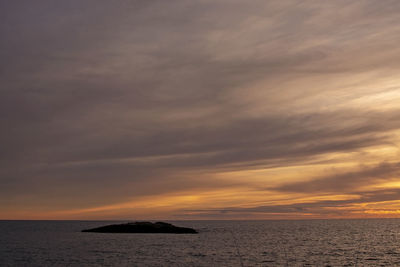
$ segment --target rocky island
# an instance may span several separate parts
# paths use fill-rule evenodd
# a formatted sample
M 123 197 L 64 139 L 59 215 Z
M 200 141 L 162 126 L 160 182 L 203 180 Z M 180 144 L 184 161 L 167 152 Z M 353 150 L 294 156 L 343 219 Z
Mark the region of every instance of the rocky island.
M 196 234 L 198 233 L 195 229 L 175 226 L 169 223 L 161 222 L 151 223 L 153 222 L 134 222 L 130 223 L 109 225 L 91 229 L 82 230 L 82 232 L 86 232 L 109 233 L 163 233 L 184 234 Z

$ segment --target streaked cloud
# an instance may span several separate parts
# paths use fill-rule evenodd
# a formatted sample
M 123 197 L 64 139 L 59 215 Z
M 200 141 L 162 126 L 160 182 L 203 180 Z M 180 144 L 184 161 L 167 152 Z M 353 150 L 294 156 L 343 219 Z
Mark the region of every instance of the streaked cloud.
M 341 209 L 345 205 L 374 216 L 364 203 L 387 203 L 384 196 L 397 194 L 396 180 L 399 176 L 400 107 L 399 76 L 400 49 L 398 45 L 400 30 L 400 2 L 369 0 L 355 2 L 343 1 L 194 1 L 69 1 L 61 3 L 47 0 L 0 3 L 0 114 L 0 218 L 80 218 L 127 218 L 131 216 L 176 218 L 228 218 L 232 214 L 268 218 L 273 213 L 317 216 L 360 216 Z M 138 203 L 149 208 L 137 212 Z M 189 206 L 184 204 L 185 200 L 192 199 Z

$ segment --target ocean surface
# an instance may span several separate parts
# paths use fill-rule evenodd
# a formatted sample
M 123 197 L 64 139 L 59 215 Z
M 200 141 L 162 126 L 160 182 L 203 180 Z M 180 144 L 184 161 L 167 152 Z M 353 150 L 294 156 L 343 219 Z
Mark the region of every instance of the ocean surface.
M 400 219 L 370 219 L 368 220 L 314 220 L 292 221 L 168 221 L 178 226 L 192 227 L 200 231 L 199 235 L 153 234 L 122 234 L 82 233 L 80 230 L 120 222 L 102 221 L 0 221 L 0 266 L 400 266 Z

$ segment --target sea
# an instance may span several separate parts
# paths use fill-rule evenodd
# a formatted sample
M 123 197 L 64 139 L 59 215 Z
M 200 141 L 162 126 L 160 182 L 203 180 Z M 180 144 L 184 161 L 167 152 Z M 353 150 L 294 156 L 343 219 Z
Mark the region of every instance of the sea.
M 118 223 L 124 223 L 128 221 L 0 221 L 0 266 L 208 266 L 400 266 L 400 219 L 355 219 L 353 220 L 307 220 L 233 221 L 166 221 L 178 226 L 191 227 L 198 230 L 200 234 L 127 234 L 85 233 L 80 230 Z

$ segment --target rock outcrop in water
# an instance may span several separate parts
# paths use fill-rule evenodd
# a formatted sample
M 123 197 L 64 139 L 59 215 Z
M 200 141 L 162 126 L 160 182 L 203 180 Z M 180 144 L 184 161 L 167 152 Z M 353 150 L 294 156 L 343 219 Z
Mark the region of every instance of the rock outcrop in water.
M 195 229 L 175 226 L 171 224 L 163 222 L 158 222 L 154 223 L 148 222 L 135 222 L 131 223 L 110 225 L 109 225 L 91 229 L 82 230 L 82 232 L 87 232 L 110 233 L 164 233 L 185 234 L 196 234 L 198 233 Z

